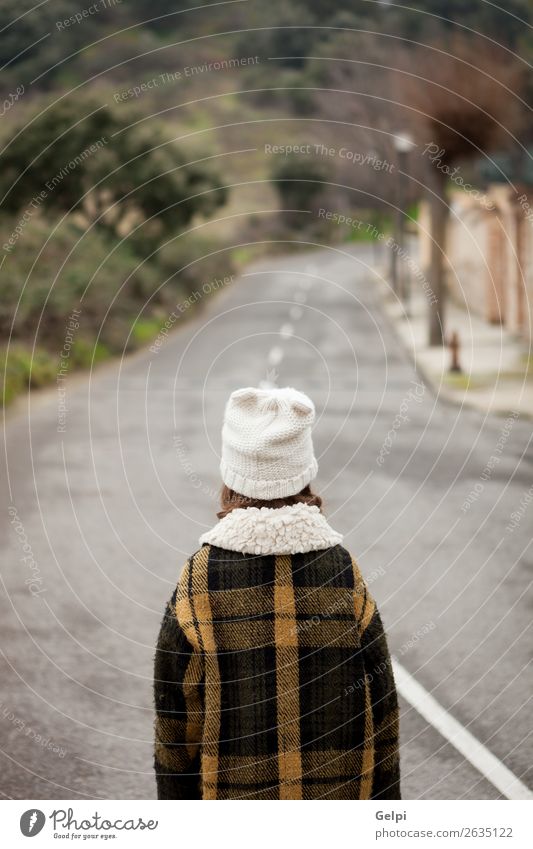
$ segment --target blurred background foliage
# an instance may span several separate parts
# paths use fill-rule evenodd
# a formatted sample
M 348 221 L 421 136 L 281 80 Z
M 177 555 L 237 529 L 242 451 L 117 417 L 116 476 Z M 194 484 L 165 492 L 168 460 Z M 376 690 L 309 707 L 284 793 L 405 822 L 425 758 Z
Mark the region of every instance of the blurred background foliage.
M 408 130 L 420 145 L 441 141 L 466 178 L 481 184 L 492 156 L 510 158 L 516 171 L 533 141 L 533 131 L 526 117 L 531 98 L 532 0 L 507 0 L 505 7 L 481 0 L 413 0 L 408 4 L 370 0 L 254 0 L 211 3 L 158 0 L 98 0 L 90 3 L 50 0 L 35 7 L 34 0 L 3 0 L 0 47 L 2 106 L 0 170 L 0 229 L 2 246 L 20 229 L 0 269 L 0 316 L 5 400 L 11 399 L 22 388 L 54 379 L 65 323 L 74 307 L 83 310 L 70 362 L 81 366 L 150 342 L 174 304 L 214 277 L 224 277 L 264 250 L 287 250 L 287 241 L 349 242 L 354 230 L 318 218 L 317 207 L 327 204 L 338 212 L 367 218 L 387 230 L 396 195 L 394 133 Z M 414 214 L 428 163 L 420 156 L 413 159 L 407 199 Z M 338 152 L 343 148 L 391 163 L 387 170 L 364 167 Z M 311 145 L 309 154 L 274 156 L 266 152 L 266 144 Z M 315 145 L 336 150 L 332 156 L 317 152 Z M 524 109 L 504 92 L 519 93 Z M 306 208 L 306 216 L 283 211 Z M 38 209 L 31 202 L 44 190 Z

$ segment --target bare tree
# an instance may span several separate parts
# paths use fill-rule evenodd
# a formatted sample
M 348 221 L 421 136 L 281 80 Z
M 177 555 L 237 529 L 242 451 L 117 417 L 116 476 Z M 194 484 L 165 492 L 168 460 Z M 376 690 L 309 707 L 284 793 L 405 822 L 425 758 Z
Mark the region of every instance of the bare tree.
M 393 142 L 394 132 L 402 127 L 402 107 L 395 108 L 394 92 L 391 88 L 391 75 L 394 71 L 394 65 L 391 61 L 391 43 L 374 33 L 342 32 L 323 44 L 317 56 L 310 64 L 317 86 L 315 100 L 320 117 L 325 120 L 319 130 L 325 143 L 339 145 L 348 144 L 353 150 L 363 153 L 373 153 L 379 160 L 395 163 L 396 155 Z M 396 198 L 396 172 L 374 171 L 370 168 L 354 169 L 350 160 L 339 158 L 336 163 L 336 178 L 344 184 L 360 190 L 362 204 L 390 209 Z
M 488 154 L 496 148 L 512 146 L 514 134 L 522 122 L 523 106 L 520 99 L 525 79 L 522 62 L 514 55 L 479 36 L 460 36 L 455 34 L 448 42 L 415 47 L 401 53 L 396 87 L 400 98 L 409 112 L 411 126 L 422 154 L 430 152 L 431 156 L 426 156 L 427 168 L 426 182 L 431 214 L 431 255 L 429 272 L 431 287 L 436 297 L 429 306 L 429 345 L 443 345 L 444 339 L 446 289 L 445 274 L 446 236 L 449 214 L 446 191 L 449 181 L 456 176 L 460 163 Z
M 478 35 L 443 32 L 425 45 L 380 34 L 345 33 L 325 45 L 320 63 L 324 70 L 316 98 L 321 116 L 342 123 L 351 131 L 353 143 L 377 150 L 385 158 L 395 159 L 393 140 L 398 131 L 412 134 L 422 155 L 409 157 L 410 184 L 407 188 L 407 201 L 421 195 L 421 186 L 425 185 L 430 203 L 432 248 L 429 275 L 435 298 L 430 305 L 429 338 L 431 345 L 442 345 L 444 340 L 446 234 L 449 215 L 446 187 L 460 163 L 488 154 L 496 148 L 512 147 L 514 133 L 520 125 L 524 111 L 520 95 L 525 88 L 524 63 L 510 51 Z M 359 187 L 376 191 L 376 200 L 391 208 L 396 202 L 395 180 L 359 171 L 355 177 Z M 439 153 L 431 159 L 423 153 L 429 149 Z M 334 133 L 343 131 L 340 125 Z

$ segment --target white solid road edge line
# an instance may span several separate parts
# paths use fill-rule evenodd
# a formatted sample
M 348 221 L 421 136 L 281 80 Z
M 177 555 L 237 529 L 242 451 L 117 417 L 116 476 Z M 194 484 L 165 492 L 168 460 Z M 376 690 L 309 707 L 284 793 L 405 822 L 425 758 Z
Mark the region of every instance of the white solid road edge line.
M 397 660 L 393 658 L 393 669 L 397 690 L 410 705 L 448 741 L 496 788 L 509 800 L 533 800 L 533 792 L 516 777 L 508 768 L 449 713 L 439 703 L 421 684 L 417 682 Z

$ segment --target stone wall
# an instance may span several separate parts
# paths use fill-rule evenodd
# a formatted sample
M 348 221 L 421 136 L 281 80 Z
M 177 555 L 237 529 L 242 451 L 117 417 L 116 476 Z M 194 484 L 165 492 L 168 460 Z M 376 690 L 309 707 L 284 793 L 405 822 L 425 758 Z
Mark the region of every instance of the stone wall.
M 511 187 L 499 184 L 489 187 L 483 201 L 466 192 L 454 191 L 450 193 L 450 218 L 447 249 L 448 283 L 450 294 L 456 302 L 492 323 L 502 323 L 512 332 L 522 336 L 529 345 L 532 339 L 533 309 L 533 214 L 529 220 L 525 206 L 518 200 L 523 193 L 528 195 L 527 189 L 521 188 L 516 193 Z M 427 268 L 430 247 L 429 210 L 424 201 L 419 217 L 420 259 L 423 267 Z M 531 202 L 533 207 L 533 193 L 530 188 Z

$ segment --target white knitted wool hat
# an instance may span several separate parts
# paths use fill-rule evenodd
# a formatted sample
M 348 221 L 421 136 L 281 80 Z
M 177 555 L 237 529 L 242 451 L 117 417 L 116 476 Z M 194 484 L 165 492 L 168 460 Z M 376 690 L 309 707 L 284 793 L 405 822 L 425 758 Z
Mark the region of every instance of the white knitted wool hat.
M 317 474 L 318 466 L 313 450 L 311 430 L 315 415 L 314 403 L 304 394 L 292 388 L 259 389 L 251 387 L 233 391 L 226 406 L 222 434 L 222 455 L 220 467 L 223 481 L 231 489 L 247 497 L 268 500 L 286 497 L 300 492 Z

